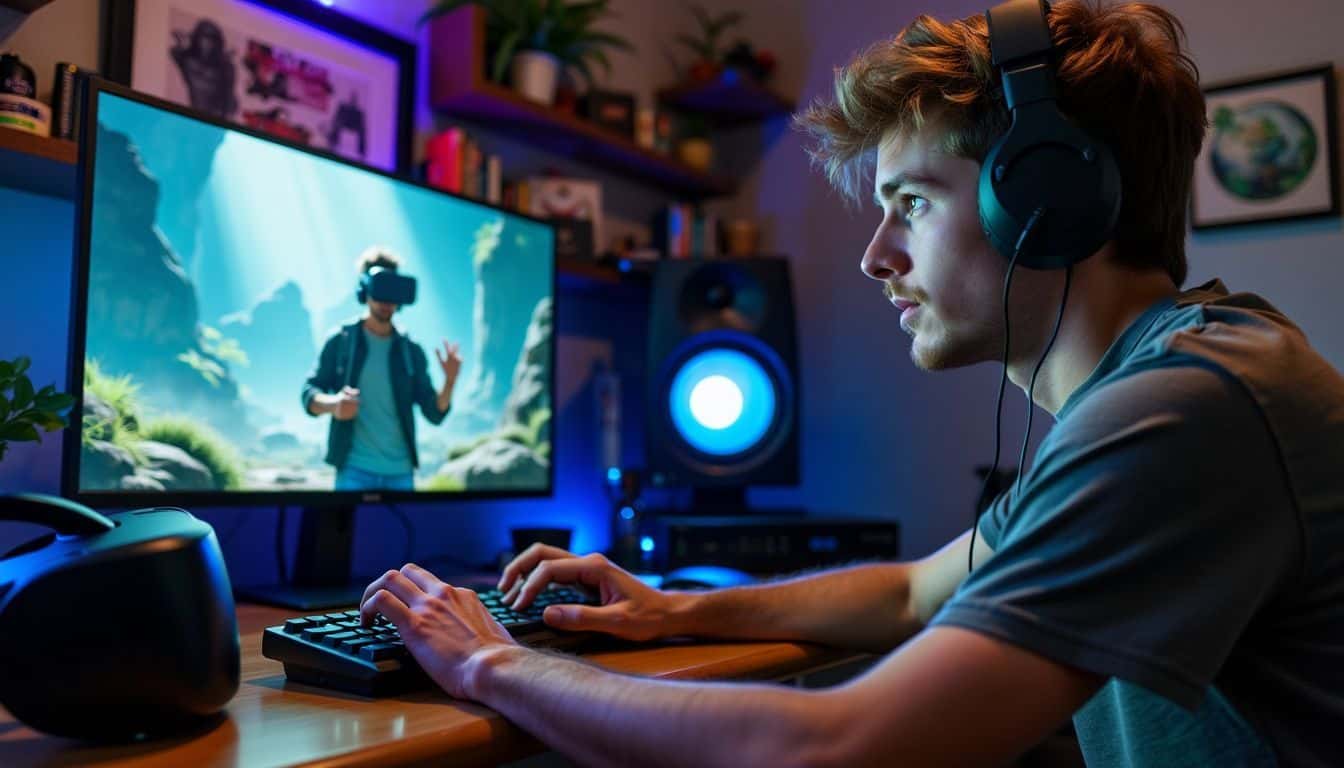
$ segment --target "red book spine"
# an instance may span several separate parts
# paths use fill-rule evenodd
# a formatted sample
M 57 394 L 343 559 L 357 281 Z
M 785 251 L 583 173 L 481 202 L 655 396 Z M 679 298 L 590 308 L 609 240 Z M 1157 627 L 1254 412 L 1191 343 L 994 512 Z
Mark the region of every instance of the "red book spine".
M 464 133 L 461 128 L 452 127 L 432 137 L 427 144 L 426 149 L 427 168 L 426 179 L 431 186 L 460 194 L 462 190 L 462 160 Z

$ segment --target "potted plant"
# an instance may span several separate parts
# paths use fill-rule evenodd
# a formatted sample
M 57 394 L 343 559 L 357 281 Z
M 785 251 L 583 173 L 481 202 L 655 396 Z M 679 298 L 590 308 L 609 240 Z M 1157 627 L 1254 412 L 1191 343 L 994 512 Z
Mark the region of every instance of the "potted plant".
M 704 82 L 714 79 L 722 69 L 724 54 L 721 48 L 720 39 L 727 30 L 741 23 L 744 15 L 738 11 L 727 11 L 717 15 L 712 15 L 704 8 L 698 5 L 689 5 L 698 25 L 698 35 L 679 34 L 677 40 L 697 57 L 689 65 L 686 75 L 691 82 Z
M 628 41 L 615 35 L 597 31 L 592 27 L 597 20 L 608 15 L 609 0 L 457 0 L 440 0 L 422 17 L 422 22 L 451 12 L 468 5 L 478 6 L 486 10 L 486 47 L 490 55 L 490 79 L 503 83 L 509 74 L 515 87 L 526 99 L 551 106 L 562 68 L 570 68 L 590 87 L 592 83 L 591 63 L 596 62 L 606 72 L 610 72 L 609 49 L 633 50 Z
M 56 392 L 52 384 L 35 391 L 33 384 L 26 374 L 30 364 L 29 357 L 20 357 L 13 361 L 0 361 L 0 460 L 4 457 L 9 441 L 41 441 L 39 429 L 48 432 L 63 428 L 66 424 L 63 413 L 73 405 L 74 399 L 70 395 Z

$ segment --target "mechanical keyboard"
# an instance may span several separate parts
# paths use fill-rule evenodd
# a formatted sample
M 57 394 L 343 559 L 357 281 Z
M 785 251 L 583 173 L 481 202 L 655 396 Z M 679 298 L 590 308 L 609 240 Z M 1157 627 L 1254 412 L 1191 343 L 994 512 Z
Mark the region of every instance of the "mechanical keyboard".
M 283 625 L 265 628 L 262 639 L 262 655 L 282 662 L 288 680 L 375 697 L 434 687 L 434 683 L 407 650 L 395 627 L 383 616 L 377 616 L 372 627 L 361 627 L 358 609 L 287 619 Z M 576 588 L 553 585 L 541 593 L 528 609 L 516 612 L 504 603 L 500 590 L 478 590 L 478 596 L 490 612 L 519 643 L 535 647 L 572 648 L 592 634 L 555 631 L 543 623 L 542 613 L 547 605 L 563 603 L 598 605 L 598 598 Z

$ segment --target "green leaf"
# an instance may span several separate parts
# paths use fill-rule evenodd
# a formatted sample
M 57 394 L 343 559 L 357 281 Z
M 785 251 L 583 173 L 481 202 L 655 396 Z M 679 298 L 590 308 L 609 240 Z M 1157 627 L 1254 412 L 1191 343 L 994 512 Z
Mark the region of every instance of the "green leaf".
M 36 423 L 46 431 L 51 432 L 64 428 L 67 424 L 64 418 L 55 414 L 42 414 Z
M 4 361 L 0 360 L 0 382 L 4 382 L 14 377 L 14 364 L 9 361 Z
M 31 402 L 34 394 L 32 383 L 26 376 L 20 375 L 14 385 L 14 397 L 12 403 L 12 407 L 17 410 L 27 408 Z
M 44 396 L 40 394 L 35 398 L 34 403 L 39 409 L 50 412 L 58 412 L 69 408 L 74 405 L 75 400 L 73 396 L 65 393 L 52 393 Z
M 25 356 L 19 356 L 14 362 L 13 374 L 17 376 L 25 373 L 29 369 L 31 362 L 30 358 Z
M 501 43 L 496 53 L 491 75 L 492 80 L 501 83 L 505 82 L 508 67 L 522 35 L 522 30 L 518 29 L 508 34 Z
M 0 426 L 0 440 L 11 441 L 40 441 L 40 437 L 34 426 L 26 422 L 15 421 Z
M 0 420 L 7 418 L 10 412 L 10 401 L 1 394 L 0 395 Z

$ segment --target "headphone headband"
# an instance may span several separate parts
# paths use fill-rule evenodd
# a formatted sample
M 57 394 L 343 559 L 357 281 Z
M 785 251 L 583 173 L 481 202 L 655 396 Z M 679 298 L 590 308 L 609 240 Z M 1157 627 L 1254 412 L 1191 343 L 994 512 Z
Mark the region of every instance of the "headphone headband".
M 982 164 L 978 194 L 981 223 L 988 240 L 1007 258 L 1012 255 L 1026 224 L 1038 209 L 1045 212 L 1018 254 L 1018 264 L 1031 269 L 1064 268 L 1087 258 L 1110 238 L 1120 210 L 1121 194 L 1118 166 L 1106 145 L 1088 135 L 1057 109 L 1053 49 L 1047 17 L 1049 6 L 1044 0 L 1010 0 L 986 11 L 991 60 L 1000 69 L 1005 102 L 1013 118 L 1007 133 L 991 148 Z

